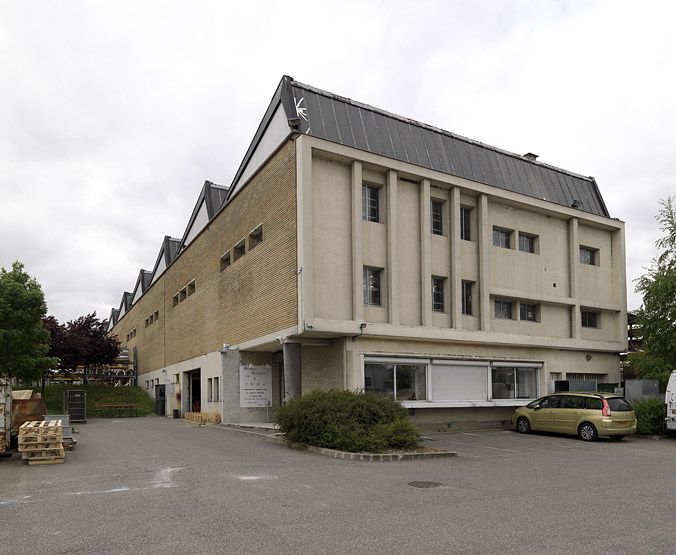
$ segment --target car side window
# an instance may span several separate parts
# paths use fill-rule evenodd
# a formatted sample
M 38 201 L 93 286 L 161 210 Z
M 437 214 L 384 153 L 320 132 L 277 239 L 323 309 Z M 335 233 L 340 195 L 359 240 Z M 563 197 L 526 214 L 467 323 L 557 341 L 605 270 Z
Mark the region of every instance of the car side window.
M 601 400 L 597 398 L 591 397 L 584 397 L 584 408 L 590 410 L 600 410 L 603 408 L 603 404 Z
M 585 398 L 580 396 L 572 395 L 567 395 L 562 397 L 561 408 L 572 409 L 578 409 L 583 408 Z
M 560 398 L 559 396 L 551 396 L 553 397 L 548 397 L 543 400 L 540 404 L 540 408 L 549 408 L 547 409 L 555 408 L 559 408 Z

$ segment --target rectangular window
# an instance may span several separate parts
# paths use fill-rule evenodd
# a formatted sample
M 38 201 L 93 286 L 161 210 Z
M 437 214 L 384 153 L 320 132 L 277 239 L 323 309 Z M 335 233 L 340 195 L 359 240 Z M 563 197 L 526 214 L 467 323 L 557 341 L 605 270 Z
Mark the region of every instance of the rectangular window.
M 590 265 L 598 265 L 598 249 L 590 248 L 591 247 L 580 246 L 580 263 Z
M 186 299 L 187 295 L 187 288 L 184 287 L 184 288 L 179 291 L 179 301 L 182 301 Z
M 159 318 L 159 312 L 157 309 L 154 314 L 155 321 L 157 321 Z
M 381 270 L 364 266 L 363 271 L 363 289 L 364 305 L 381 305 L 381 295 L 380 278 Z
M 432 310 L 438 312 L 444 312 L 444 286 L 445 278 L 437 277 L 432 277 Z
M 599 313 L 597 312 L 585 310 L 581 310 L 581 323 L 582 327 L 591 328 L 596 328 L 600 327 L 599 324 Z
M 474 283 L 470 281 L 466 281 L 462 280 L 462 314 L 469 315 L 473 315 L 472 297 L 473 287 Z
M 537 368 L 530 368 L 493 367 L 492 372 L 492 399 L 531 399 L 537 397 Z
M 220 381 L 219 377 L 215 377 L 214 379 L 213 377 L 213 401 L 215 402 L 219 402 L 220 400 Z
M 262 224 L 261 224 L 249 234 L 249 249 L 251 250 L 256 246 L 263 241 L 263 228 Z
M 511 235 L 512 231 L 510 230 L 494 227 L 493 230 L 493 245 L 497 247 L 511 249 Z
M 213 398 L 212 391 L 212 378 L 208 378 L 207 383 L 207 402 L 212 402 Z
M 220 258 L 220 269 L 221 271 L 230 266 L 231 262 L 231 258 L 230 251 L 226 251 Z
M 537 236 L 535 235 L 519 232 L 519 250 L 523 252 L 532 253 L 537 253 L 536 246 L 537 240 Z
M 234 256 L 233 257 L 233 261 L 235 261 L 244 256 L 246 252 L 246 248 L 244 239 L 243 239 L 237 243 L 233 249 Z
M 173 306 L 177 306 L 179 303 L 179 294 L 177 293 L 172 297 Z
M 426 376 L 427 366 L 422 364 L 365 363 L 365 391 L 378 395 L 392 397 L 400 401 L 407 401 L 426 400 L 427 396 L 426 387 Z
M 187 292 L 188 296 L 189 296 L 195 293 L 196 289 L 196 287 L 195 280 L 194 280 L 190 282 L 187 287 Z
M 145 320 L 145 327 L 148 327 L 149 323 L 149 319 L 147 317 Z
M 520 320 L 525 321 L 538 322 L 538 305 L 534 304 L 524 303 L 520 303 Z
M 469 241 L 471 240 L 471 215 L 472 209 L 468 207 L 460 207 L 460 229 L 461 239 Z
M 431 202 L 431 230 L 432 234 L 443 235 L 443 208 L 444 204 L 443 201 L 436 200 L 432 199 Z
M 371 185 L 363 184 L 362 187 L 362 218 L 367 221 L 376 222 L 380 222 L 379 213 L 379 188 Z
M 512 302 L 507 301 L 495 300 L 495 319 L 512 319 Z
M 149 318 L 148 319 L 150 324 L 152 324 L 153 323 L 155 319 L 154 314 L 151 314 Z

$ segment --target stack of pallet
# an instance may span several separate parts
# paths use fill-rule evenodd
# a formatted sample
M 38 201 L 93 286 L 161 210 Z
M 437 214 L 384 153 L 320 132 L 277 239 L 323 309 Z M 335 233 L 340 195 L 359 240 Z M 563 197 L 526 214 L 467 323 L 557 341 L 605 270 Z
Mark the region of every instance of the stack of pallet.
M 62 442 L 63 438 L 63 429 L 61 420 L 53 420 L 51 421 L 32 421 L 26 422 L 19 427 L 18 449 L 21 454 L 23 459 L 27 461 L 29 465 L 64 463 L 64 451 Z

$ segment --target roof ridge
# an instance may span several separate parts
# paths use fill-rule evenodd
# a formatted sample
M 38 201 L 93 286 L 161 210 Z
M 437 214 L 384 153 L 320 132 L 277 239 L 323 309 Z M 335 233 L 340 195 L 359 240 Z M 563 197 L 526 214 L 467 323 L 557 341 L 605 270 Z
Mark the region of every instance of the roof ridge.
M 536 166 L 543 167 L 581 179 L 592 182 L 593 176 L 585 176 L 572 171 L 539 161 L 534 161 L 516 153 L 473 139 L 445 130 L 441 128 L 399 115 L 377 107 L 361 102 L 294 80 L 292 80 L 293 85 L 305 90 L 361 108 L 410 124 L 436 132 L 470 144 L 491 150 L 498 153 L 512 157 L 524 162 L 527 162 Z

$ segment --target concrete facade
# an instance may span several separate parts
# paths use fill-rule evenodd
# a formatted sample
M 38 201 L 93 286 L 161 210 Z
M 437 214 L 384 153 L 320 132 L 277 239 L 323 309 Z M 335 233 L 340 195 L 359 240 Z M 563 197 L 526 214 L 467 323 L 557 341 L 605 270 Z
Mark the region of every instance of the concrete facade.
M 621 221 L 294 132 L 228 199 L 218 213 L 163 272 L 111 329 L 131 351 L 136 347 L 139 383 L 178 376 L 182 402 L 170 398 L 167 407 L 188 410 L 186 383 L 190 370 L 201 369 L 201 399 L 207 399 L 206 380 L 219 377 L 220 404 L 203 405 L 202 410 L 220 410 L 224 422 L 264 421 L 285 400 L 316 389 L 354 389 L 395 396 L 409 409 L 420 428 L 439 429 L 505 425 L 514 408 L 552 390 L 553 381 L 574 373 L 603 384 L 620 382 L 619 353 L 626 348 L 626 295 L 624 225 Z M 257 368 L 269 378 L 269 406 L 242 407 L 240 376 L 245 368 Z M 377 194 L 377 221 L 365 220 L 362 205 L 365 185 Z M 377 302 L 365 302 L 365 268 L 370 281 Z M 263 225 L 263 241 L 250 248 L 252 230 Z M 582 263 L 580 247 L 592 252 L 593 263 Z M 145 327 L 145 317 L 159 310 L 159 320 Z M 246 244 L 246 254 L 236 261 L 236 245 Z M 231 255 L 224 269 L 222 255 Z

